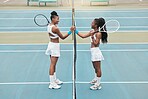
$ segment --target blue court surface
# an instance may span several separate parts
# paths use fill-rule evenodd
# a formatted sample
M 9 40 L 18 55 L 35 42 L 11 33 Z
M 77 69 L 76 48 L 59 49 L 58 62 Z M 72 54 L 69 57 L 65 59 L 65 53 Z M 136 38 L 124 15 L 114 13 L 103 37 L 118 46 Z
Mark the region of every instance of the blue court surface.
M 44 54 L 47 46 L 46 44 L 10 44 L 12 45 L 6 44 L 1 44 L 0 47 L 0 99 L 72 99 L 72 78 L 73 48 L 73 44 L 61 44 L 61 56 L 59 59 L 57 66 L 57 74 L 58 78 L 64 81 L 61 89 L 57 90 L 52 90 L 48 89 L 49 79 L 48 75 L 49 63 L 50 65 L 49 57 Z M 101 82 L 102 82 L 102 90 L 93 91 L 89 89 L 90 85 L 89 82 L 93 77 L 93 70 L 90 58 L 90 54 L 89 50 L 90 44 L 77 44 L 77 59 L 76 74 L 77 72 L 76 85 L 77 99 L 147 99 L 148 95 L 147 93 L 148 91 L 148 63 L 147 59 L 148 55 L 148 44 L 101 44 L 100 47 L 105 59 L 102 63 L 102 68 L 103 74 Z
M 138 9 L 136 10 L 76 10 L 75 15 L 76 25 L 78 30 L 84 32 L 88 32 L 86 31 L 90 30 L 90 25 L 93 19 L 96 18 L 103 17 L 107 20 L 105 21 L 112 20 L 117 20 L 120 24 L 121 25 L 119 30 L 117 31 L 120 32 L 147 32 L 148 30 L 148 9 Z M 34 16 L 38 14 L 43 14 L 47 16 L 48 17 L 50 17 L 50 12 L 54 10 L 0 10 L 0 32 L 21 32 L 19 33 L 28 32 L 45 32 L 47 31 L 46 27 L 38 28 L 40 27 L 36 26 L 33 20 Z M 71 10 L 56 10 L 60 17 L 59 27 L 62 32 L 64 32 L 68 31 L 72 23 L 71 18 L 72 13 Z M 107 28 L 109 28 L 108 26 Z
M 77 53 L 76 76 L 76 85 L 77 99 L 148 99 L 148 63 L 147 59 L 148 55 L 148 42 L 144 43 L 122 44 L 117 42 L 116 44 L 111 44 L 109 41 L 109 44 L 101 44 L 100 47 L 105 59 L 102 63 L 102 71 L 103 73 L 101 82 L 102 84 L 102 90 L 93 91 L 88 88 L 92 85 L 88 83 L 93 79 L 94 75 L 94 71 L 91 63 L 90 54 L 90 44 L 77 44 Z M 61 44 L 61 56 L 57 64 L 57 75 L 60 80 L 65 81 L 61 89 L 57 90 L 52 90 L 48 89 L 49 81 L 48 71 L 50 62 L 49 57 L 45 55 L 47 44 L 9 44 L 9 41 L 8 44 L 0 44 L 0 99 L 72 99 L 72 76 L 73 54 L 73 44 Z M 90 30 L 90 24 L 94 18 L 104 17 L 107 21 L 113 19 L 118 20 L 121 25 L 117 33 L 135 33 L 139 33 L 143 32 L 148 33 L 148 9 L 131 9 L 123 10 L 117 9 L 115 10 L 76 10 L 75 18 L 76 22 L 77 29 L 81 32 L 86 32 Z M 14 33 L 15 37 L 17 35 L 15 33 L 47 33 L 46 27 L 40 27 L 36 26 L 33 20 L 34 16 L 38 14 L 45 14 L 46 16 L 50 16 L 50 12 L 54 10 L 0 10 L 0 33 Z M 60 22 L 58 26 L 62 32 L 67 32 L 71 26 L 71 10 L 56 10 L 60 17 Z

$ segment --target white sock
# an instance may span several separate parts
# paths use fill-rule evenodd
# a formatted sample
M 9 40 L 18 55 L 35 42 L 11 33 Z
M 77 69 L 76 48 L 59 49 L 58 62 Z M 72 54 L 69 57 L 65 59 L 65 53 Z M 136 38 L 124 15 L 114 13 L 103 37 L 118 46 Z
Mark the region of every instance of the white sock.
M 95 80 L 97 80 L 97 74 L 95 72 L 94 79 Z
M 97 74 L 95 72 L 95 80 L 97 80 Z
M 97 83 L 95 84 L 100 84 L 101 78 L 102 77 L 97 77 Z
M 54 78 L 54 80 L 58 79 L 56 77 L 56 72 L 54 72 L 54 76 L 53 74 Z
M 54 81 L 54 76 L 52 75 L 50 75 L 50 83 L 53 83 Z

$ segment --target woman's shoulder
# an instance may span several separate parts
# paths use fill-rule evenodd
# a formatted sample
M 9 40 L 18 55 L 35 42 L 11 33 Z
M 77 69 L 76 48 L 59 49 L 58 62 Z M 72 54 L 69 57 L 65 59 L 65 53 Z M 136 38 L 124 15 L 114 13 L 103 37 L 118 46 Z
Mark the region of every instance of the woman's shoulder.
M 54 25 L 52 28 L 52 31 L 56 33 L 58 30 L 59 32 L 59 28 L 58 27 Z
M 53 25 L 52 28 L 56 30 L 59 29 L 56 25 Z
M 96 35 L 101 35 L 102 33 L 101 32 L 97 32 Z
M 102 36 L 101 32 L 97 32 L 96 35 L 96 37 L 100 37 L 99 38 Z

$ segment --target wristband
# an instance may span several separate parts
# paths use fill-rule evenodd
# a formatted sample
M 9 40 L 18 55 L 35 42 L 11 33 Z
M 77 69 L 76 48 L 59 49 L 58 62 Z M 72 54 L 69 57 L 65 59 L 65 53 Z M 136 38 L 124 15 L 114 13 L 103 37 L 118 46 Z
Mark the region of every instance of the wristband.
M 73 32 L 70 31 L 68 31 L 68 35 L 69 35 Z
M 80 32 L 77 30 L 75 30 L 75 33 L 78 34 Z

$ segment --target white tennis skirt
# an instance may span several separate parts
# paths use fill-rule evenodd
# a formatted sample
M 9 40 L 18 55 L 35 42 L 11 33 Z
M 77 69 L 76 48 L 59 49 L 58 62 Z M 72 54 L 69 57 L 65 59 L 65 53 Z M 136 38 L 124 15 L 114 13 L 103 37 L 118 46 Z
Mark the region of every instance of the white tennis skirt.
M 93 47 L 95 48 L 91 48 L 91 60 L 94 61 L 100 61 L 104 60 L 104 58 L 100 49 L 98 48 L 100 47 Z
M 46 55 L 50 55 L 56 57 L 60 57 L 60 44 L 58 43 L 49 42 L 48 46 L 45 53 Z

